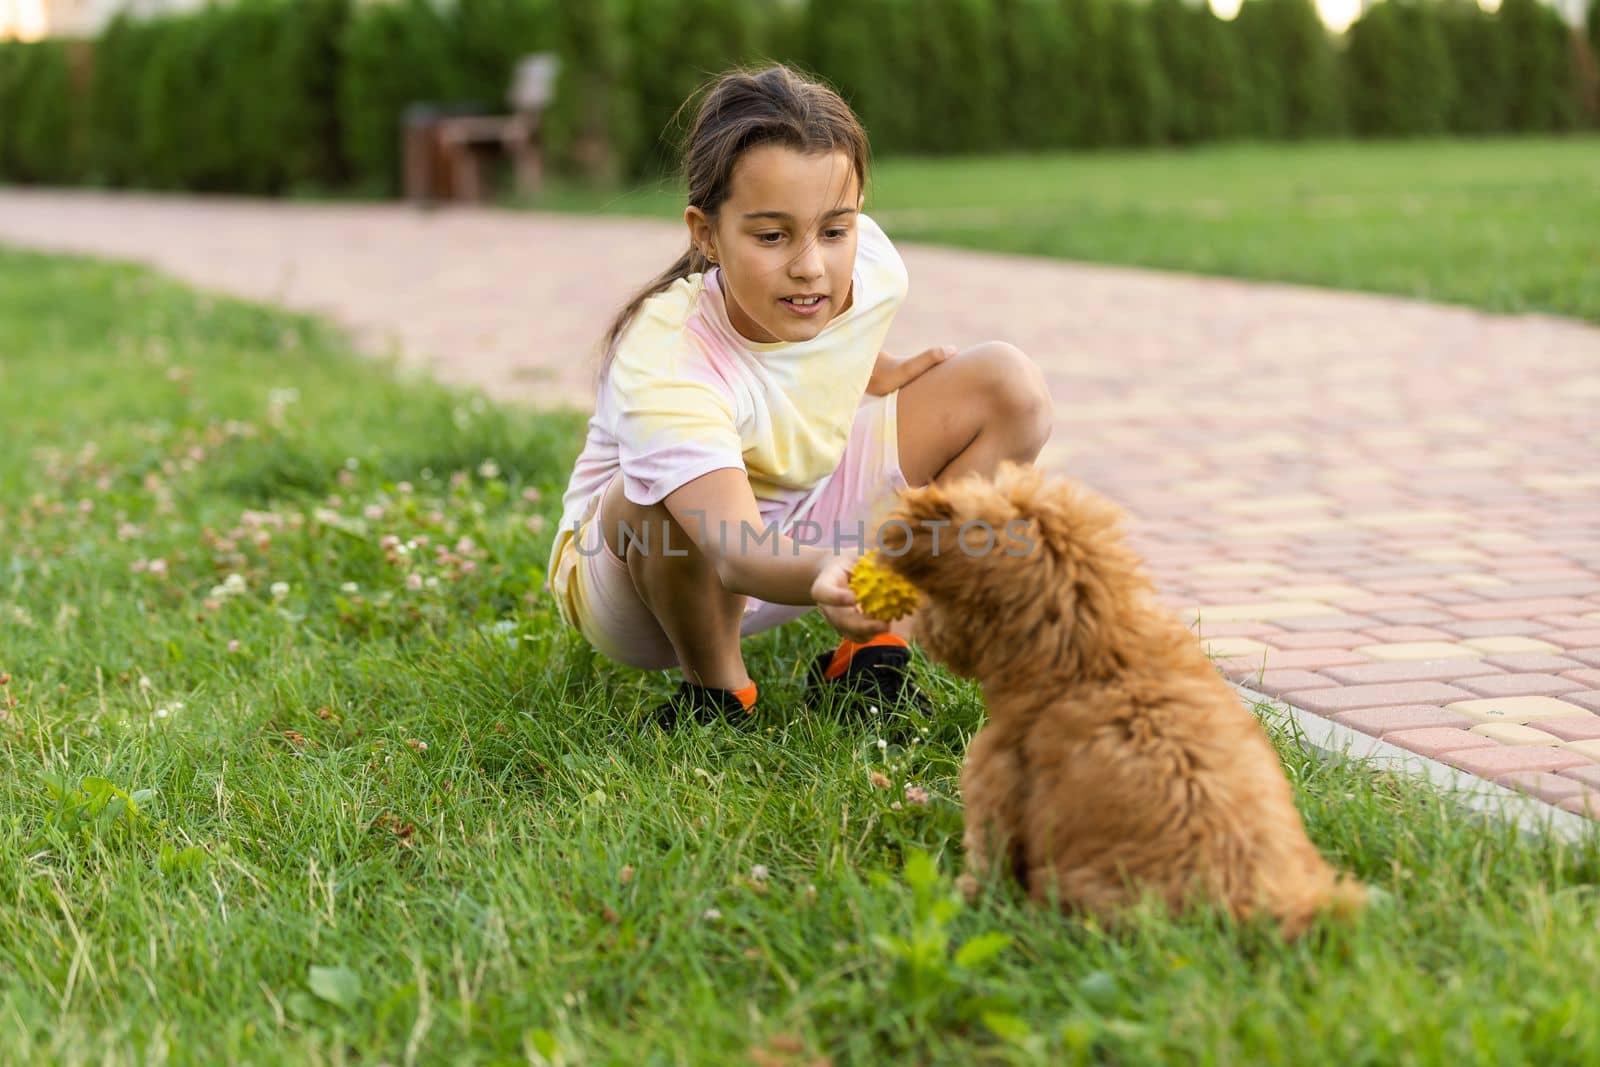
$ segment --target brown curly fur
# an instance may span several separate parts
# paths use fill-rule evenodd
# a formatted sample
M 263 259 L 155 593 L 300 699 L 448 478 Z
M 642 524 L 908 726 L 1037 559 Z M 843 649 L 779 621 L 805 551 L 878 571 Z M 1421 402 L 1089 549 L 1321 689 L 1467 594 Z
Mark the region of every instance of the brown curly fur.
M 1365 899 L 1362 887 L 1335 874 L 1308 839 L 1277 757 L 1261 727 L 1205 656 L 1193 633 L 1156 601 L 1138 556 L 1123 543 L 1116 506 L 1078 485 L 1008 462 L 992 481 L 977 476 L 905 491 L 883 531 L 886 562 L 926 595 L 913 634 L 933 659 L 982 684 L 990 719 L 973 741 L 961 775 L 968 870 L 980 879 L 1002 863 L 1038 901 L 1050 900 L 1109 919 L 1148 892 L 1176 910 L 1203 898 L 1241 918 L 1268 914 L 1289 938 L 1299 935 L 1319 911 L 1350 913 Z M 983 526 L 968 529 L 964 551 L 956 534 L 967 523 L 984 523 L 995 535 L 994 548 L 984 553 Z

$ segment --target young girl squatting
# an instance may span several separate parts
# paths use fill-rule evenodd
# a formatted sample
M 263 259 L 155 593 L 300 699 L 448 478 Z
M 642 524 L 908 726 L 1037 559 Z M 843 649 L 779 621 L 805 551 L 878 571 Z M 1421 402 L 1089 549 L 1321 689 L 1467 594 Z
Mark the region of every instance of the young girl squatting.
M 904 264 L 878 224 L 863 212 L 869 149 L 861 124 L 837 93 L 782 66 L 723 74 L 702 99 L 685 148 L 687 251 L 625 306 L 608 332 L 586 442 L 569 481 L 548 571 L 561 618 L 610 660 L 639 669 L 682 668 L 683 682 L 657 719 L 742 717 L 755 712 L 758 691 L 743 662 L 740 640 L 818 609 L 844 640 L 810 664 L 809 692 L 837 686 L 889 701 L 907 693 L 909 619 L 890 628 L 861 614 L 847 583 L 853 561 L 876 544 L 875 518 L 901 488 L 994 471 L 1003 460 L 1033 463 L 1049 435 L 1052 407 L 1041 372 L 1017 347 L 996 341 L 895 359 L 880 348 L 909 285 Z

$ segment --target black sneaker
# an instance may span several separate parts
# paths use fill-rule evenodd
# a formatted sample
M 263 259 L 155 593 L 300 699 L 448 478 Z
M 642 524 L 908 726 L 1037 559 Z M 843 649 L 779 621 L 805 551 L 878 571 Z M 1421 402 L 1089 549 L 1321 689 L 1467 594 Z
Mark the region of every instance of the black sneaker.
M 722 721 L 738 725 L 752 722 L 755 717 L 756 705 L 753 693 L 750 702 L 747 706 L 733 690 L 701 686 L 682 680 L 673 696 L 654 710 L 653 719 L 664 729 L 670 729 L 686 718 L 704 724 Z
M 837 649 L 816 655 L 808 669 L 805 702 L 813 710 L 831 697 L 844 696 L 846 707 L 859 712 L 876 705 L 883 713 L 911 707 L 925 715 L 931 712 L 931 703 L 910 676 L 911 651 L 908 644 L 901 638 L 886 632 L 865 643 L 845 641 Z

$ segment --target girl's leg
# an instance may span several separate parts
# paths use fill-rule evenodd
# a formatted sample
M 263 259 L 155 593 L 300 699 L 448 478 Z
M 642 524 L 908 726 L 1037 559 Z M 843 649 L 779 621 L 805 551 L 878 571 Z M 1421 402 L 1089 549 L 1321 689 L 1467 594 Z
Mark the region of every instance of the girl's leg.
M 897 435 L 901 470 L 911 487 L 958 478 L 971 472 L 992 475 L 1004 459 L 1032 464 L 1049 438 L 1053 420 L 1053 405 L 1042 372 L 1019 348 L 1003 342 L 988 342 L 965 349 L 943 363 L 932 367 L 899 390 Z M 916 614 L 892 624 L 892 632 L 908 640 L 913 636 Z
M 619 556 L 625 558 L 637 592 L 659 622 L 675 649 L 685 680 L 694 684 L 737 691 L 751 684 L 740 650 L 740 628 L 747 598 L 726 592 L 712 563 L 700 552 L 692 537 L 677 524 L 664 504 L 638 505 L 626 499 L 620 477 L 613 479 L 602 500 L 598 513 L 603 535 Z M 632 538 L 623 537 L 622 530 L 632 530 Z
M 900 389 L 898 405 L 898 440 L 901 471 L 912 487 L 956 478 L 974 472 L 993 474 L 1004 459 L 1032 464 L 1048 439 L 1053 421 L 1053 406 L 1042 372 L 1019 348 L 1003 342 L 987 342 L 963 350 L 942 364 L 936 365 Z

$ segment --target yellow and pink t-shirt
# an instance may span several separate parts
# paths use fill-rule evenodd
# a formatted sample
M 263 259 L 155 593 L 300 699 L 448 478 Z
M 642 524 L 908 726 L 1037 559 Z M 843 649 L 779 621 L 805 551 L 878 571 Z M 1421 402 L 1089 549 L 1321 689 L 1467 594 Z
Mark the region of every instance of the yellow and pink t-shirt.
M 655 504 L 683 485 L 717 468 L 739 468 L 747 474 L 765 524 L 783 531 L 839 466 L 858 406 L 891 323 L 907 292 L 909 276 L 897 251 L 874 219 L 858 214 L 852 305 L 808 341 L 759 343 L 744 338 L 731 326 L 720 286 L 720 268 L 682 278 L 645 301 L 619 340 L 614 358 L 600 384 L 586 439 L 563 497 L 563 511 L 550 558 L 549 585 L 560 601 L 577 552 L 570 550 L 574 534 L 596 511 L 602 491 L 620 469 L 626 498 L 638 504 Z

